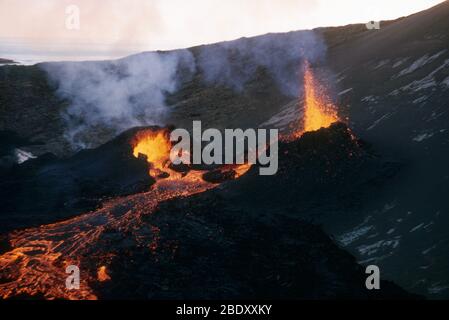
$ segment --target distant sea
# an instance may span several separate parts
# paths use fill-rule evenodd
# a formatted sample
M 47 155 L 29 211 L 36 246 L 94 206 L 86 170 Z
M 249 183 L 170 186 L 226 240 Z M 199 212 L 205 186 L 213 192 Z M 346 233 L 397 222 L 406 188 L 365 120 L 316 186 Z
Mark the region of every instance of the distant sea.
M 88 53 L 90 54 L 82 53 L 77 54 L 69 53 L 53 53 L 41 52 L 19 53 L 3 52 L 0 48 L 0 58 L 12 60 L 21 65 L 33 65 L 37 63 L 45 62 L 66 61 L 90 61 L 107 60 L 111 60 L 121 58 L 130 55 L 136 52 L 112 52 L 110 53 L 104 52 L 96 54 L 97 53 Z

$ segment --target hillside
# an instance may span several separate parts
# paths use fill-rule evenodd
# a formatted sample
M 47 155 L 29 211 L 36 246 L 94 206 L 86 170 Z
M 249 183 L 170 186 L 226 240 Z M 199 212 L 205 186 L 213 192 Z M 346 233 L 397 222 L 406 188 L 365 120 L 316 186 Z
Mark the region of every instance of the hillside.
M 449 112 L 449 1 L 428 10 L 392 21 L 382 22 L 380 30 L 367 30 L 363 24 L 260 36 L 170 52 L 143 53 L 114 61 L 67 63 L 48 63 L 25 67 L 8 65 L 0 67 L 0 140 L 4 149 L 0 153 L 2 168 L 10 168 L 14 150 L 19 149 L 40 156 L 49 152 L 61 159 L 43 158 L 46 165 L 53 167 L 54 163 L 47 164 L 45 159 L 54 159 L 59 174 L 77 162 L 79 148 L 97 148 L 131 127 L 143 125 L 171 125 L 190 128 L 192 120 L 202 119 L 204 127 L 228 128 L 279 127 L 286 134 L 302 115 L 301 67 L 305 59 L 310 61 L 317 76 L 330 92 L 342 118 L 369 149 L 367 164 L 360 172 L 344 171 L 343 185 L 328 184 L 314 197 L 315 188 L 307 189 L 307 170 L 315 164 L 305 161 L 303 172 L 295 172 L 302 180 L 289 181 L 289 188 L 303 190 L 310 198 L 307 203 L 295 204 L 281 211 L 292 219 L 306 220 L 322 225 L 324 232 L 332 237 L 337 244 L 354 255 L 360 264 L 378 264 L 384 278 L 397 283 L 408 291 L 436 298 L 449 298 L 449 230 L 449 165 Z M 95 201 L 72 203 L 65 213 L 71 215 L 81 208 L 90 210 L 99 203 Z M 19 227 L 26 222 L 31 202 L 23 202 L 22 211 L 26 218 L 11 222 L 8 228 Z M 8 208 L 13 208 L 21 198 L 8 197 Z M 120 194 L 113 185 L 100 194 Z M 17 182 L 13 179 L 2 186 L 7 190 Z M 44 215 L 35 221 L 50 222 L 52 218 Z M 37 181 L 30 179 L 23 185 L 35 187 Z M 342 189 L 347 190 L 337 202 L 335 196 Z M 34 172 L 32 168 L 22 167 L 17 171 Z M 45 204 L 41 209 L 47 215 L 51 210 Z M 224 215 L 236 208 L 223 208 Z M 66 185 L 73 187 L 75 180 L 68 180 Z M 283 183 L 275 182 L 276 188 L 283 188 Z M 264 191 L 252 185 L 260 195 Z M 257 210 L 269 207 L 269 202 Z

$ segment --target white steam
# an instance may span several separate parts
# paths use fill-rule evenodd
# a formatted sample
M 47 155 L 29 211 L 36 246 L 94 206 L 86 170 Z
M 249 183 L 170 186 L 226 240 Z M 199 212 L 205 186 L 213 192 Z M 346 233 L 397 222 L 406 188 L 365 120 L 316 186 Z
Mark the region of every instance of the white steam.
M 282 34 L 273 34 L 204 46 L 189 50 L 143 53 L 114 61 L 92 62 L 71 62 L 47 63 L 40 65 L 48 74 L 50 79 L 56 87 L 58 96 L 68 101 L 69 105 L 62 111 L 67 128 L 65 135 L 74 148 L 82 148 L 94 146 L 129 128 L 137 126 L 152 125 L 164 125 L 165 119 L 169 119 L 166 102 L 166 94 L 175 92 L 186 80 L 192 79 L 194 74 L 206 84 L 218 84 L 230 87 L 239 93 L 245 90 L 245 84 L 257 78 L 257 73 L 262 69 L 272 77 L 283 94 L 295 97 L 299 95 L 302 63 L 306 59 L 313 63 L 323 59 L 326 52 L 324 42 L 314 31 L 301 31 Z M 107 139 L 96 139 L 95 135 L 103 134 Z
M 73 146 L 77 148 L 90 147 L 96 128 L 106 129 L 116 134 L 126 129 L 136 126 L 158 124 L 162 121 L 166 112 L 165 97 L 167 93 L 173 93 L 178 85 L 177 71 L 183 66 L 193 73 L 194 64 L 192 54 L 187 49 L 168 53 L 143 53 L 115 61 L 93 62 L 66 62 L 41 64 L 57 87 L 57 95 L 68 100 L 70 104 L 63 114 L 67 126 L 66 137 Z
M 324 58 L 326 51 L 326 47 L 322 38 L 312 31 L 299 31 L 282 34 L 270 34 L 252 38 L 244 38 L 237 40 L 203 47 L 199 55 L 199 69 L 203 72 L 205 80 L 209 83 L 216 83 L 228 86 L 240 91 L 244 89 L 245 84 L 253 78 L 258 68 L 262 67 L 266 69 L 276 82 L 279 88 L 285 95 L 298 96 L 298 90 L 300 66 L 305 59 L 313 63 Z

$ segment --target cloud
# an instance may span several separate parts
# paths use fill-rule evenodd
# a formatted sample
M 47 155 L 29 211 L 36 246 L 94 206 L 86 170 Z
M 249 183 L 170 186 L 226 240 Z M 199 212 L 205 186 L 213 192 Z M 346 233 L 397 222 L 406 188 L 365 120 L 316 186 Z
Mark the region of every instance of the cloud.
M 61 111 L 67 127 L 65 136 L 75 149 L 94 146 L 98 139 L 92 139 L 92 135 L 106 131 L 108 136 L 114 135 L 132 127 L 148 125 L 163 125 L 168 116 L 166 97 L 167 93 L 173 93 L 198 71 L 206 85 L 219 84 L 227 86 L 237 91 L 244 90 L 246 83 L 254 78 L 259 68 L 264 68 L 272 77 L 280 90 L 285 94 L 294 97 L 299 96 L 301 64 L 306 59 L 312 62 L 323 60 L 326 52 L 324 41 L 313 31 L 301 31 L 282 34 L 273 34 L 204 46 L 195 51 L 195 56 L 187 49 L 165 52 L 151 52 L 134 55 L 120 60 L 97 62 L 70 62 L 48 63 L 40 65 L 48 74 L 58 96 L 69 102 L 69 106 Z
M 2 0 L 0 4 L 0 38 L 26 39 L 32 46 L 46 45 L 50 49 L 63 45 L 77 49 L 83 48 L 88 49 L 89 45 L 95 44 L 111 50 L 125 46 L 140 46 L 147 44 L 149 40 L 161 32 L 163 23 L 155 1 L 129 0 L 113 0 L 109 1 L 101 0 Z M 80 11 L 80 30 L 73 30 L 66 28 L 66 20 L 68 16 L 66 9 L 70 4 L 78 7 Z
M 33 48 L 45 46 L 47 50 L 61 48 L 76 50 L 89 50 L 92 45 L 105 50 L 127 49 L 137 51 L 164 49 L 170 49 L 234 39 L 243 36 L 252 36 L 270 31 L 287 31 L 296 29 L 305 19 L 306 14 L 316 5 L 317 0 L 244 0 L 230 0 L 226 1 L 216 0 L 108 0 L 1 0 L 0 5 L 0 38 L 23 39 Z M 66 29 L 65 23 L 67 16 L 65 9 L 70 5 L 79 6 L 81 27 L 79 31 Z
M 379 19 L 391 19 L 422 10 L 443 1 L 441 0 L 425 0 L 403 1 L 379 0 L 372 2 L 353 0 L 215 0 L 38 0 L 0 0 L 0 38 L 26 39 L 31 47 L 44 43 L 48 51 L 63 44 L 68 49 L 79 50 L 101 45 L 103 50 L 127 49 L 134 52 L 148 50 L 171 49 L 235 39 L 244 36 L 253 36 L 273 32 L 284 32 L 333 25 L 366 22 Z M 80 9 L 81 27 L 79 31 L 65 29 L 66 12 L 65 7 L 72 4 L 77 5 Z

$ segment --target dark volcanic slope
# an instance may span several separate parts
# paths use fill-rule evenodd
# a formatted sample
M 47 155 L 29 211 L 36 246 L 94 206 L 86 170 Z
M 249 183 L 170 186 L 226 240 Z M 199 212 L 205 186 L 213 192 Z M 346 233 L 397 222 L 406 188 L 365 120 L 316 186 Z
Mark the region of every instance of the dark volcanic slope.
M 371 180 L 377 179 L 379 185 L 391 174 L 390 166 L 384 164 L 353 139 L 346 126 L 338 124 L 329 129 L 307 134 L 298 141 L 280 145 L 280 170 L 276 176 L 260 177 L 256 168 L 238 180 L 228 182 L 220 188 L 185 199 L 177 199 L 162 203 L 156 211 L 143 220 L 158 232 L 153 252 L 132 249 L 113 262 L 110 268 L 112 278 L 117 279 L 99 290 L 101 297 L 110 298 L 137 296 L 143 298 L 266 298 L 308 299 L 349 298 L 363 299 L 411 298 L 390 282 L 383 282 L 381 292 L 370 292 L 364 288 L 365 275 L 362 268 L 355 264 L 354 258 L 340 250 L 319 228 L 302 219 L 308 212 L 312 217 L 316 212 L 327 211 L 329 207 L 340 207 L 353 206 L 357 191 Z M 142 261 L 156 261 L 153 265 Z
M 447 1 L 435 7 L 409 17 L 382 23 L 380 30 L 367 30 L 363 24 L 334 28 L 319 28 L 316 33 L 322 35 L 327 45 L 327 58 L 319 64 L 313 65 L 314 70 L 335 76 L 327 78 L 329 86 L 338 88 L 334 94 L 341 113 L 348 116 L 350 125 L 356 135 L 369 142 L 375 151 L 389 161 L 380 162 L 372 156 L 361 158 L 362 162 L 353 162 L 347 158 L 348 167 L 338 168 L 336 179 L 318 175 L 324 180 L 322 184 L 311 184 L 313 177 L 308 168 L 316 165 L 315 160 L 297 159 L 303 169 L 284 177 L 293 180 L 289 188 L 276 190 L 274 200 L 263 185 L 254 186 L 261 196 L 256 200 L 271 210 L 292 199 L 305 202 L 288 212 L 322 223 L 325 230 L 363 263 L 379 265 L 385 277 L 397 281 L 409 290 L 438 298 L 449 298 L 449 233 L 446 227 L 449 223 L 449 151 L 448 103 L 449 96 L 449 5 Z M 220 84 L 206 85 L 200 72 L 167 99 L 171 109 L 165 121 L 180 126 L 190 126 L 192 120 L 202 119 L 207 126 L 222 127 L 257 127 L 263 122 L 268 126 L 287 126 L 298 113 L 297 98 L 286 95 L 274 83 L 273 77 L 263 68 L 258 68 L 240 93 Z M 59 115 L 70 103 L 57 97 L 40 67 L 2 66 L 0 70 L 0 130 L 14 131 L 22 137 L 45 144 L 27 148 L 37 155 L 49 151 L 62 156 L 70 156 L 64 136 L 64 123 Z M 291 34 L 266 35 L 258 39 L 284 44 L 286 52 L 291 49 Z M 113 138 L 109 131 L 99 128 L 92 136 L 97 146 Z M 254 43 L 254 39 L 241 39 L 233 44 Z M 366 166 L 363 171 L 349 170 L 361 164 Z M 299 66 L 290 60 L 293 75 Z M 296 199 L 292 190 L 299 190 L 303 196 Z M 278 52 L 271 52 L 273 57 L 285 57 Z M 189 49 L 195 54 L 203 47 Z
M 15 61 L 8 59 L 0 58 L 0 64 L 12 64 L 16 63 Z
M 364 285 L 366 278 L 363 268 L 356 264 L 354 257 L 339 249 L 320 228 L 297 218 L 239 206 L 239 202 L 232 204 L 222 195 L 226 190 L 203 194 L 187 199 L 164 202 L 155 213 L 145 219 L 145 223 L 151 226 L 152 230 L 157 230 L 157 241 L 153 251 L 132 248 L 112 262 L 110 267 L 111 283 L 98 288 L 100 298 L 208 299 L 253 298 L 290 299 L 329 299 L 333 298 L 376 299 L 414 298 L 395 285 L 384 280 L 381 284 L 382 290 L 375 292 L 367 291 Z
M 340 96 L 343 103 L 349 104 L 349 116 L 354 127 L 360 134 L 366 135 L 384 145 L 399 147 L 405 142 L 408 146 L 415 137 L 425 133 L 435 133 L 440 129 L 444 129 L 447 122 L 447 104 L 449 92 L 449 36 L 447 32 L 449 25 L 449 1 L 435 7 L 389 24 L 374 32 L 366 30 L 342 43 L 337 43 L 329 49 L 328 61 L 333 70 L 338 73 L 339 85 L 342 91 L 352 89 Z M 354 54 L 348 55 L 348 51 Z
M 67 105 L 59 99 L 48 83 L 46 75 L 38 66 L 16 66 L 8 65 L 0 67 L 0 130 L 6 130 L 16 132 L 22 137 L 30 139 L 34 142 L 40 142 L 49 147 L 43 149 L 42 153 L 49 151 L 59 150 L 60 154 L 64 154 L 68 149 L 68 145 L 63 138 L 63 121 L 61 118 L 61 109 Z
M 354 298 L 358 299 L 415 298 L 390 282 L 382 281 L 380 291 L 370 291 L 365 288 L 366 276 L 362 267 L 356 264 L 355 258 L 338 248 L 320 228 L 303 219 L 304 213 L 329 207 L 344 207 L 348 205 L 345 200 L 356 195 L 358 190 L 371 180 L 376 179 L 380 185 L 391 173 L 390 167 L 374 156 L 359 142 L 355 140 L 345 125 L 335 124 L 331 128 L 305 134 L 300 140 L 280 145 L 280 169 L 277 175 L 261 177 L 256 166 L 240 179 L 230 181 L 215 189 L 189 197 L 181 197 L 160 203 L 155 210 L 138 202 L 141 197 L 126 197 L 121 205 L 119 199 L 114 200 L 116 208 L 111 211 L 115 217 L 138 209 L 142 215 L 131 230 L 114 228 L 112 223 L 95 241 L 87 243 L 90 260 L 81 260 L 84 269 L 94 269 L 106 263 L 110 281 L 102 282 L 91 281 L 90 286 L 99 298 L 272 298 L 307 299 Z M 106 166 L 121 164 L 125 173 L 122 179 L 103 181 L 105 189 L 119 181 L 133 180 L 133 162 L 119 161 L 113 155 L 115 150 L 125 148 L 130 136 L 137 131 L 132 130 L 104 146 L 75 156 L 60 164 L 70 165 L 73 172 L 86 170 L 86 163 L 78 159 L 88 156 L 89 160 L 100 159 L 106 153 L 110 153 Z
M 67 159 L 59 159 L 50 153 L 35 159 L 30 160 L 21 165 L 16 165 L 0 174 L 0 197 L 2 205 L 2 213 L 0 217 L 0 234 L 15 229 L 49 223 L 94 209 L 105 199 L 120 196 L 141 192 L 148 189 L 155 181 L 148 174 L 148 166 L 145 159 L 136 159 L 132 154 L 131 140 L 139 129 L 137 128 L 126 132 L 112 141 L 93 150 L 84 150 Z
M 436 297 L 449 297 L 449 234 L 446 227 L 449 222 L 449 137 L 449 33 L 449 1 L 435 7 L 384 26 L 375 31 L 365 31 L 329 49 L 328 63 L 337 74 L 341 93 L 339 97 L 340 105 L 348 110 L 351 126 L 357 135 L 369 141 L 381 153 L 403 161 L 406 167 L 384 190 L 375 194 L 373 200 L 367 203 L 359 221 L 355 221 L 349 230 L 336 227 L 331 231 L 340 236 L 344 244 L 365 263 L 377 263 L 391 276 L 410 289 Z

